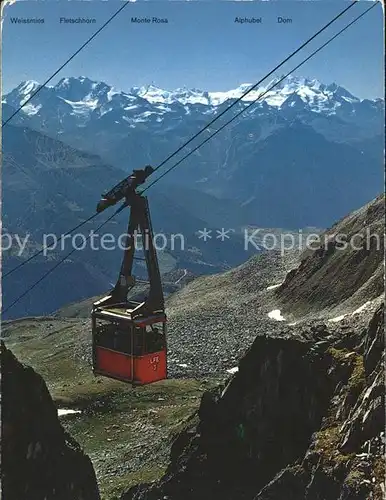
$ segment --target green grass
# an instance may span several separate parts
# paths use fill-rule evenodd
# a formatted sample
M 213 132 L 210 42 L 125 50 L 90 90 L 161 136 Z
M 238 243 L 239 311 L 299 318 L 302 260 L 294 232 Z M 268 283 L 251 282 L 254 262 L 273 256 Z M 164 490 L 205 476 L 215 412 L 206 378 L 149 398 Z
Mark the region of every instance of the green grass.
M 83 393 L 75 396 L 85 409 L 83 414 L 64 419 L 63 424 L 81 445 L 92 460 L 97 473 L 103 500 L 111 500 L 120 495 L 122 491 L 140 482 L 146 482 L 158 479 L 162 476 L 168 462 L 171 440 L 183 424 L 198 407 L 205 385 L 196 380 L 169 380 L 134 389 L 127 385 L 119 388 L 111 387 L 109 379 L 97 386 L 104 386 L 104 390 L 85 393 L 84 389 L 95 389 L 89 385 L 83 387 Z
M 6 324 L 6 344 L 22 362 L 31 366 L 43 377 L 58 408 L 73 408 L 82 409 L 82 413 L 61 417 L 61 423 L 79 443 L 92 460 L 103 500 L 117 500 L 123 491 L 140 482 L 147 482 L 159 479 L 164 472 L 169 459 L 170 446 L 174 435 L 184 427 L 185 423 L 198 407 L 203 392 L 217 383 L 215 379 L 204 381 L 192 379 L 170 379 L 141 387 L 132 388 L 129 384 L 101 377 L 95 377 L 85 354 L 89 348 L 90 337 L 89 324 L 80 319 L 65 320 L 59 318 L 48 321 L 37 318 Z

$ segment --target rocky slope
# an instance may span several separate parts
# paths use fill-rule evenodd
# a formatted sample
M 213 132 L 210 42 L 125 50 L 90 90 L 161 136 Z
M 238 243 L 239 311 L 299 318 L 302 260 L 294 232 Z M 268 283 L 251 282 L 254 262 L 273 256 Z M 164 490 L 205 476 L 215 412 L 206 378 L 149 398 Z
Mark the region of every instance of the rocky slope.
M 272 301 L 273 291 L 266 289 L 283 281 L 287 272 L 297 264 L 297 252 L 289 252 L 282 256 L 279 251 L 266 251 L 252 258 L 242 265 L 221 274 L 197 278 L 177 293 L 170 296 L 166 302 L 166 310 L 168 318 L 169 360 L 172 376 L 204 376 L 216 373 L 222 373 L 236 366 L 240 358 L 252 344 L 257 334 L 266 334 L 274 335 L 280 332 L 280 324 L 275 321 L 269 321 L 267 314 L 275 307 Z
M 374 500 L 383 498 L 384 472 L 383 458 L 385 432 L 383 369 L 383 348 L 384 309 L 381 303 L 364 331 L 348 331 L 345 338 L 334 335 L 327 327 L 319 328 L 313 340 L 306 341 L 294 332 L 291 338 L 283 339 L 264 337 L 257 337 L 252 347 L 241 361 L 238 372 L 223 390 L 205 393 L 197 417 L 174 442 L 168 471 L 159 483 L 135 487 L 122 496 L 122 500 L 143 499 L 150 500 L 163 498 L 169 500 L 209 498 L 271 500 L 314 500 Z M 316 342 L 316 336 L 325 340 Z
M 32 368 L 22 365 L 2 343 L 1 348 L 2 394 L 2 467 L 1 479 L 3 496 L 5 500 L 31 499 L 36 500 L 100 500 L 99 492 L 93 467 L 89 458 L 83 452 L 80 446 L 64 429 L 59 422 L 56 409 L 44 381 Z
M 299 265 L 297 252 L 262 252 L 241 266 L 218 275 L 196 278 L 167 299 L 170 380 L 131 392 L 117 381 L 94 379 L 90 366 L 90 321 L 81 317 L 88 313 L 89 301 L 63 310 L 54 318 L 32 318 L 6 322 L 2 332 L 9 346 L 44 376 L 56 400 L 82 410 L 67 426 L 91 456 L 106 498 L 116 500 L 117 493 L 132 486 L 121 500 L 174 500 L 223 498 L 227 500 L 381 500 L 384 477 L 383 463 L 384 441 L 383 335 L 384 321 L 383 290 L 362 285 L 371 278 L 363 279 L 367 253 L 349 254 L 334 267 L 328 258 L 320 258 L 317 266 Z M 296 275 L 300 288 L 312 280 L 314 272 L 323 277 L 314 282 L 336 299 L 330 308 L 312 305 L 324 294 L 310 294 L 297 311 L 283 309 L 286 319 L 276 320 L 270 314 L 274 308 L 287 306 L 280 294 L 286 282 Z M 337 223 L 344 227 L 373 225 L 383 217 L 382 203 L 377 199 L 363 210 Z M 348 301 L 340 283 L 343 279 L 358 286 L 352 288 L 353 301 Z M 377 280 L 379 255 L 374 253 L 368 264 Z M 340 298 L 341 319 L 332 317 Z M 172 437 L 178 432 L 171 447 L 170 461 L 165 472 Z M 357 265 L 345 266 L 352 258 Z M 356 288 L 364 293 L 355 298 Z M 302 261 L 313 256 L 305 253 Z M 206 390 L 216 383 L 217 389 Z M 195 412 L 202 394 L 199 410 Z
M 304 251 L 300 258 L 300 266 L 289 273 L 281 287 L 275 290 L 275 294 L 284 311 L 297 315 L 301 315 L 329 310 L 331 315 L 337 316 L 348 309 L 362 306 L 367 301 L 374 299 L 382 293 L 384 288 L 384 260 L 385 196 L 381 195 L 371 202 L 345 217 L 320 236 L 321 244 L 316 244 Z
M 290 272 L 283 284 L 270 292 L 264 288 L 256 305 L 261 315 L 258 322 L 256 312 L 253 320 L 257 336 L 230 379 L 224 386 L 203 395 L 199 411 L 174 442 L 168 471 L 159 482 L 135 487 L 122 496 L 122 500 L 170 500 L 207 498 L 273 500 L 381 500 L 384 496 L 385 473 L 383 462 L 385 448 L 384 375 L 384 310 L 382 273 L 383 247 L 375 251 L 371 244 L 369 251 L 356 250 L 340 251 L 334 246 L 330 253 L 314 250 L 304 252 L 302 264 Z M 356 230 L 369 228 L 382 235 L 381 224 L 384 214 L 383 198 L 381 197 L 338 223 L 327 235 L 338 229 L 352 235 Z M 295 310 L 291 314 L 295 321 L 264 322 L 262 313 L 276 302 L 277 307 L 284 303 Z M 253 274 L 240 275 L 249 268 L 245 266 L 234 272 L 240 295 L 256 290 Z M 206 294 L 205 300 L 209 308 L 216 298 L 223 302 L 228 290 L 225 286 Z M 187 296 L 200 282 L 196 280 L 181 291 Z M 338 318 L 329 317 L 338 305 L 344 314 Z M 302 299 L 302 307 L 295 308 L 298 302 L 297 288 Z M 245 317 L 247 312 L 238 307 L 238 317 Z M 264 283 L 264 273 L 259 275 L 259 284 Z M 366 286 L 369 280 L 377 286 Z M 297 283 L 290 292 L 293 279 Z M 358 309 L 358 301 L 366 301 Z

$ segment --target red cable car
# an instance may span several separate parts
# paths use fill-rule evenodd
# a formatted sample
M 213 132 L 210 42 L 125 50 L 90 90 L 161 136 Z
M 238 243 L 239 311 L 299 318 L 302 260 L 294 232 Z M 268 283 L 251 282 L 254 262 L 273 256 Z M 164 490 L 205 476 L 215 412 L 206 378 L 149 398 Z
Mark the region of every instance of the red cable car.
M 142 170 L 134 170 L 133 174 L 116 186 L 108 193 L 104 195 L 97 208 L 99 212 L 125 198 L 124 204 L 118 211 L 130 205 L 130 217 L 125 250 L 119 278 L 114 288 L 109 295 L 94 303 L 92 313 L 93 373 L 138 385 L 147 384 L 167 378 L 166 315 L 164 309 L 164 299 L 156 251 L 153 244 L 153 236 L 147 199 L 136 191 L 137 186 L 143 183 L 154 170 L 149 166 Z M 149 291 L 147 296 L 139 300 L 135 298 L 128 298 L 136 283 L 132 271 L 135 249 L 134 236 L 137 232 L 143 236 L 143 250 L 149 278 Z

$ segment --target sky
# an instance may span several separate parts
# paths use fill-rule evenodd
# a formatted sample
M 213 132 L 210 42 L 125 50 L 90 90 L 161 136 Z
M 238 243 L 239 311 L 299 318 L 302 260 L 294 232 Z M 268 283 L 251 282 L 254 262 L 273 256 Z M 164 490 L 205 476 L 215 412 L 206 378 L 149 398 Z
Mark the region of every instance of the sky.
M 257 81 L 338 13 L 347 6 L 348 2 L 323 0 L 314 2 L 271 1 L 257 2 L 192 2 L 166 1 L 132 2 L 83 50 L 70 62 L 50 84 L 56 83 L 60 78 L 70 76 L 84 76 L 113 85 L 119 90 L 127 91 L 132 87 L 152 84 L 168 90 L 183 87 L 212 91 L 223 91 L 238 87 L 241 83 L 253 83 Z M 6 7 L 3 25 L 3 91 L 5 94 L 24 80 L 32 79 L 42 83 L 106 21 L 122 4 L 117 1 L 59 1 L 54 2 L 34 1 L 22 1 Z M 325 83 L 338 83 L 360 98 L 383 97 L 383 42 L 383 11 L 380 3 L 356 23 L 300 69 L 295 75 L 316 78 Z M 358 3 L 298 56 L 276 72 L 276 76 L 287 72 L 328 38 L 369 6 L 369 2 L 364 1 Z M 97 19 L 95 24 L 59 24 L 60 17 L 74 18 L 81 17 Z M 168 18 L 168 23 L 135 24 L 130 21 L 132 17 Z M 44 18 L 44 24 L 14 24 L 10 20 L 16 17 Z M 262 17 L 262 24 L 243 24 L 235 23 L 235 17 Z M 292 23 L 278 24 L 278 16 L 292 19 Z

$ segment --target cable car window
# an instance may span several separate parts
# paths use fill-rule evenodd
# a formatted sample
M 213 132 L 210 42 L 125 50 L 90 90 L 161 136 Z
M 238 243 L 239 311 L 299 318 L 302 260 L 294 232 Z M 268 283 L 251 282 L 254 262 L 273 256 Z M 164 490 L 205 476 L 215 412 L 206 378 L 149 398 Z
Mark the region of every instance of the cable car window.
M 97 319 L 96 323 L 95 340 L 97 346 L 103 347 L 128 354 L 132 354 L 132 327 L 125 322 Z M 134 344 L 136 352 L 141 355 L 143 351 L 143 341 L 141 337 L 143 329 L 136 329 L 136 334 L 134 334 Z
M 113 349 L 114 347 L 114 343 L 115 333 L 117 328 L 117 324 L 105 320 L 97 319 L 96 324 L 96 344 L 102 347 Z
M 162 351 L 165 347 L 165 336 L 164 327 L 163 323 L 157 323 L 146 326 L 146 353 L 150 353 Z
M 134 356 L 140 356 L 144 354 L 144 328 L 140 327 L 134 327 L 134 332 L 133 345 L 134 353 L 133 351 Z

